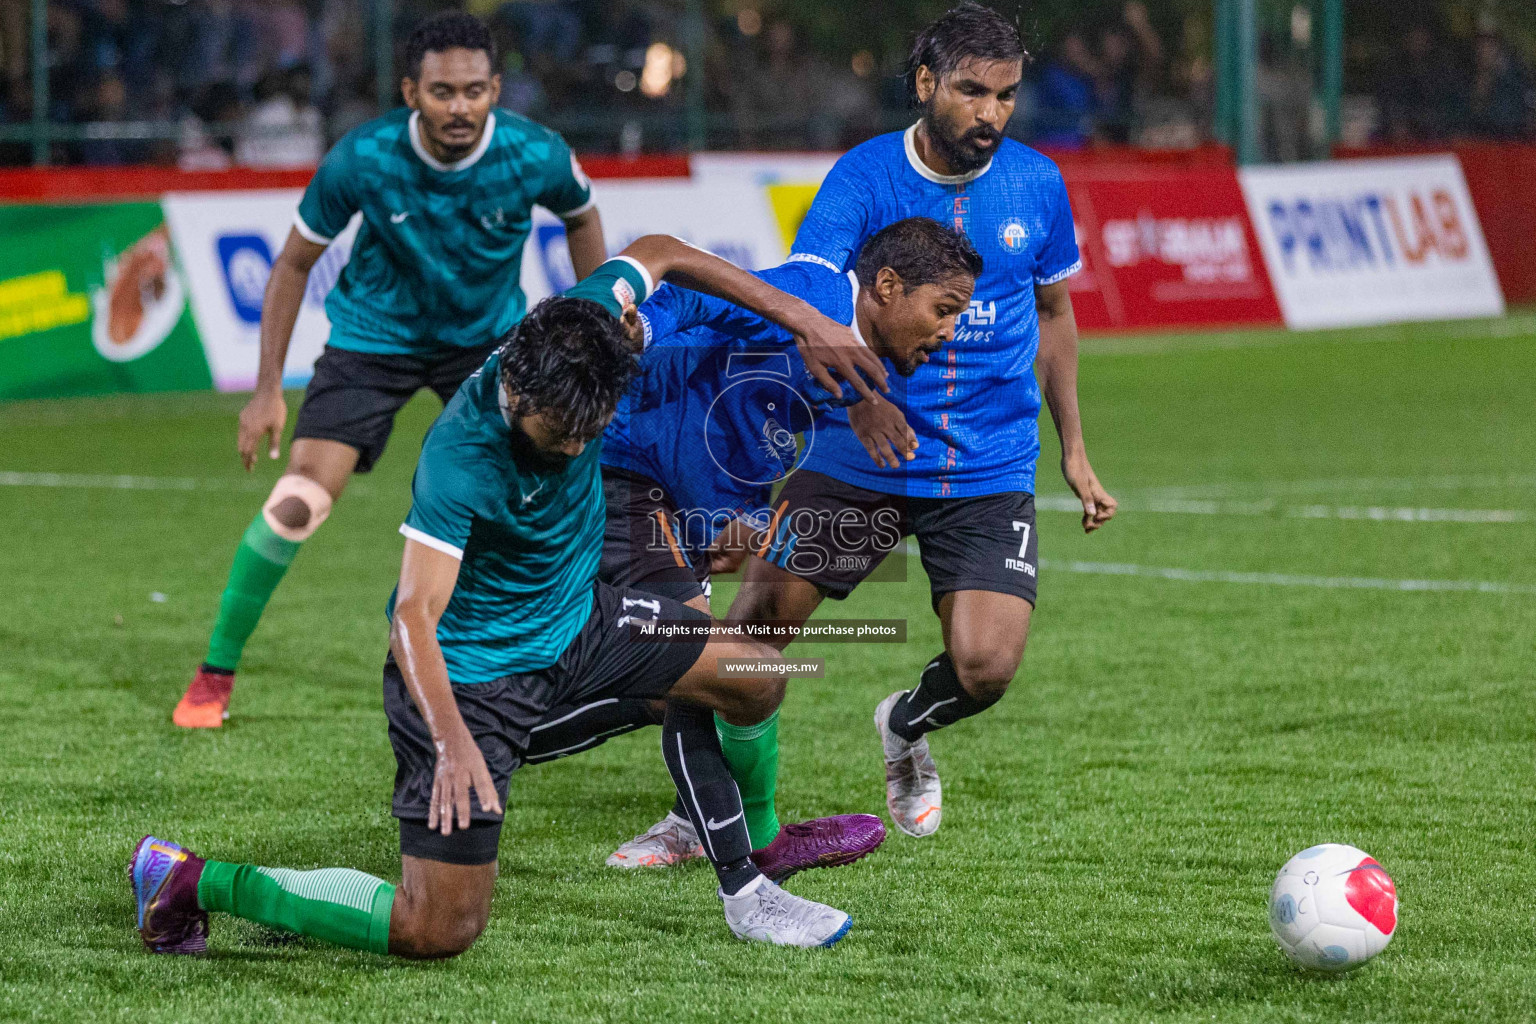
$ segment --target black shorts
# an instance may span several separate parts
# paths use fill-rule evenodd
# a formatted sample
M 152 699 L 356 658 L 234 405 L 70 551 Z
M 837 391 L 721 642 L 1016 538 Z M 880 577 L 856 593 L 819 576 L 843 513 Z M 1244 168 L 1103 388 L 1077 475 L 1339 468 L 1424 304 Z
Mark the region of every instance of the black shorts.
M 631 637 L 628 621 L 709 619 L 703 614 L 667 598 L 599 583 L 595 587 L 593 609 L 582 629 L 553 666 L 537 671 L 510 675 L 485 684 L 454 686 L 454 695 L 461 716 L 483 754 L 504 807 L 510 776 L 523 762 L 531 731 L 553 706 L 613 699 L 660 699 L 696 663 L 708 641 L 700 637 L 648 642 Z M 435 770 L 435 751 L 431 735 L 405 685 L 404 679 L 391 653 L 383 669 L 383 698 L 390 740 L 397 764 L 391 813 L 400 820 L 402 854 L 457 864 L 483 864 L 495 860 L 503 815 L 482 811 L 476 796 L 471 798 L 472 828 L 445 836 L 426 830 Z
M 327 346 L 317 361 L 297 417 L 293 437 L 338 441 L 356 449 L 360 455 L 354 472 L 368 473 L 385 450 L 397 412 L 423 387 L 432 389 L 445 405 L 465 380 L 483 365 L 496 347 L 496 343 L 426 355 L 380 354 L 366 353 Z
M 916 536 L 924 569 L 929 576 L 934 607 L 944 594 L 970 589 L 1011 594 L 1035 604 L 1038 562 L 1034 496 L 1021 491 L 966 498 L 932 498 L 908 497 L 863 489 L 814 471 L 802 470 L 792 474 L 775 500 L 772 525 L 757 553 L 772 563 L 817 585 L 825 596 L 841 600 L 873 573 L 906 536 Z
M 606 509 L 604 543 L 599 569 L 599 579 L 614 586 L 631 587 L 686 602 L 700 596 L 710 596 L 709 562 L 695 566 L 678 532 L 683 526 L 674 500 L 658 482 L 644 475 L 618 468 L 603 466 L 602 472 Z

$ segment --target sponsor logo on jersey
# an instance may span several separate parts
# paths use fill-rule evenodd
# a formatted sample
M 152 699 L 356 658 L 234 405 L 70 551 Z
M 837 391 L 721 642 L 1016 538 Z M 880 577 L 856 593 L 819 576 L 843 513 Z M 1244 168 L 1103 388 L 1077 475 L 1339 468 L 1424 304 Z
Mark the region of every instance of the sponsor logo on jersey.
M 1016 218 L 1010 218 L 1001 225 L 998 232 L 999 243 L 1008 252 L 1014 254 L 1022 254 L 1025 250 L 1028 237 L 1028 231 L 1022 222 Z
M 636 293 L 633 287 L 627 280 L 620 278 L 613 283 L 611 290 L 614 297 L 621 306 L 635 305 Z

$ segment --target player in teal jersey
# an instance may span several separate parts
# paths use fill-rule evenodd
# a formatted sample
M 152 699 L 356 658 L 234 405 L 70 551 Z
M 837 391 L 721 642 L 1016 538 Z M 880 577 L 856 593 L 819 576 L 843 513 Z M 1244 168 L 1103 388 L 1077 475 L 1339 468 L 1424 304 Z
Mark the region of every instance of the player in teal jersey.
M 606 258 L 601 225 L 586 176 L 560 136 L 496 105 L 500 86 L 494 41 L 484 25 L 468 14 L 450 13 L 426 21 L 408 40 L 402 92 L 408 106 L 355 129 L 329 152 L 303 196 L 293 228 L 268 281 L 262 318 L 260 366 L 255 394 L 240 416 L 238 449 L 249 472 L 263 442 L 275 460 L 288 415 L 282 392 L 283 365 L 311 268 L 356 213 L 363 215 L 349 261 L 325 305 L 333 329 L 298 415 L 288 465 L 237 549 L 205 659 L 172 716 L 180 727 L 219 727 L 227 716 L 234 675 L 247 640 L 300 546 L 322 524 L 353 472 L 368 472 L 383 452 L 397 412 L 421 387 L 431 388 L 445 403 L 525 311 L 519 267 L 535 204 L 562 216 L 574 269 L 583 278 Z
M 135 850 L 129 867 L 143 941 L 153 953 L 190 953 L 205 950 L 209 912 L 220 912 L 351 947 L 412 957 L 450 957 L 467 950 L 488 923 L 508 779 L 527 754 L 532 728 L 556 705 L 609 700 L 666 700 L 663 757 L 717 873 L 727 925 L 737 938 L 806 947 L 832 945 L 852 924 L 842 911 L 792 895 L 763 875 L 754 864 L 741 801 L 715 735 L 714 714 L 760 720 L 774 713 L 785 691 L 779 656 L 770 646 L 720 628 L 708 616 L 669 598 L 597 581 L 605 515 L 598 442 L 637 366 L 618 318 L 662 277 L 741 304 L 789 330 L 817 374 L 836 364 L 846 381 L 872 362 L 849 330 L 746 272 L 675 239 L 647 235 L 561 297 L 541 302 L 458 392 L 427 436 L 415 477 L 399 586 L 390 600 L 391 650 L 384 669 L 384 704 L 397 765 L 392 813 L 400 820 L 403 879 L 399 887 L 350 868 L 297 871 L 202 859 L 176 844 L 147 835 Z M 757 672 L 732 674 L 726 659 L 750 660 Z M 665 625 L 682 631 L 666 640 Z

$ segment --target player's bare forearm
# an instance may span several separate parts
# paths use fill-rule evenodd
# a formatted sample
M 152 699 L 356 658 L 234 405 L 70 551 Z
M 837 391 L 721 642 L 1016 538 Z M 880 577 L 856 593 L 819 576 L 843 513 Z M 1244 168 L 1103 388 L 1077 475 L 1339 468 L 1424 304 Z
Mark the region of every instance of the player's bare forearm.
M 881 360 L 853 334 L 851 329 L 828 318 L 804 300 L 781 291 L 727 261 L 669 235 L 648 235 L 636 240 L 622 253 L 644 265 L 654 280 L 662 280 L 723 299 L 751 311 L 792 333 L 810 372 L 825 387 L 841 398 L 842 390 L 830 370 L 868 399 L 875 396 L 864 376 L 888 392 L 887 372 Z
M 1102 487 L 1087 457 L 1078 402 L 1078 337 L 1067 282 L 1063 281 L 1053 285 L 1036 288 L 1037 309 L 1039 314 L 1040 335 L 1036 374 L 1061 442 L 1063 477 L 1083 504 L 1082 526 L 1086 532 L 1092 533 L 1114 516 L 1118 502 Z
M 750 310 L 792 332 L 824 316 L 807 302 L 783 292 L 721 258 L 669 235 L 648 235 L 637 239 L 621 253 L 640 262 L 656 281 L 666 280 L 671 283 L 720 298 Z
M 564 220 L 568 248 L 577 280 L 584 279 L 608 258 L 599 209 L 595 206 L 582 213 Z
M 286 356 L 305 293 L 309 274 L 326 247 L 303 238 L 296 230 L 291 230 L 284 248 L 273 265 L 264 296 L 260 332 L 260 353 L 256 388 L 258 392 L 280 392 Z
M 1039 317 L 1039 344 L 1036 365 L 1036 374 L 1061 442 L 1063 460 L 1084 455 L 1083 436 L 1078 401 L 1078 335 L 1067 284 L 1063 281 L 1053 285 L 1036 288 L 1037 309 Z
M 453 697 L 445 660 L 436 635 L 438 622 L 453 593 L 460 562 L 450 555 L 413 540 L 407 539 L 390 634 L 391 648 L 412 697 L 435 740 L 465 728 Z

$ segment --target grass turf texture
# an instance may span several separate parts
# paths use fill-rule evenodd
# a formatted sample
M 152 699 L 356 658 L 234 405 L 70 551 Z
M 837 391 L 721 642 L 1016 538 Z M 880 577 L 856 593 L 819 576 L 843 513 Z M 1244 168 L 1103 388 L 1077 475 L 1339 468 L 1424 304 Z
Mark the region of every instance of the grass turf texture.
M 174 730 L 169 713 L 200 656 L 235 542 L 279 470 L 267 461 L 253 480 L 238 471 L 232 446 L 239 396 L 183 395 L 22 404 L 0 409 L 0 470 L 196 478 L 198 490 L 0 487 L 0 651 L 0 906 L 0 1019 L 155 1018 L 182 1020 L 808 1020 L 1423 1021 L 1526 1019 L 1536 978 L 1528 909 L 1536 901 L 1530 768 L 1536 720 L 1529 694 L 1536 593 L 1428 593 L 1233 584 L 1042 571 L 1040 608 L 1020 679 L 999 707 L 933 739 L 947 794 L 945 826 L 929 841 L 897 836 L 858 866 L 799 877 L 791 888 L 850 911 L 855 930 L 835 951 L 785 951 L 733 942 L 722 920 L 708 868 L 625 874 L 602 867 L 603 856 L 666 809 L 669 788 L 653 730 L 514 778 L 493 919 L 478 945 L 459 960 L 422 966 L 328 948 L 217 917 L 206 959 L 152 958 L 141 951 L 122 867 L 138 835 L 149 829 L 212 856 L 300 868 L 343 864 L 397 879 L 396 830 L 387 810 L 393 766 L 378 698 L 386 597 L 396 574 L 413 457 L 436 402 L 412 404 L 379 471 L 357 483 L 296 563 L 247 651 L 228 728 L 213 734 Z M 1100 535 L 1085 539 L 1069 512 L 1041 511 L 1041 552 L 1051 566 L 1079 560 L 1189 569 L 1536 584 L 1534 525 L 1293 518 L 1298 505 L 1505 509 L 1536 516 L 1535 322 L 1525 319 L 1315 334 L 1106 340 L 1086 345 L 1081 383 L 1093 458 L 1126 511 Z M 907 646 L 823 646 L 828 679 L 794 683 L 783 712 L 782 816 L 884 810 L 871 708 L 940 649 L 916 559 L 910 583 L 867 586 L 833 615 L 909 617 Z M 1323 840 L 1356 843 L 1388 867 L 1403 899 L 1400 932 L 1380 960 L 1340 982 L 1295 971 L 1269 938 L 1265 902 L 1274 871 L 1294 852 Z M 1165 496 L 1274 502 L 1256 515 L 1202 515 L 1150 510 Z M 1043 494 L 1063 493 L 1049 436 L 1040 474 Z

